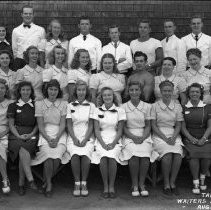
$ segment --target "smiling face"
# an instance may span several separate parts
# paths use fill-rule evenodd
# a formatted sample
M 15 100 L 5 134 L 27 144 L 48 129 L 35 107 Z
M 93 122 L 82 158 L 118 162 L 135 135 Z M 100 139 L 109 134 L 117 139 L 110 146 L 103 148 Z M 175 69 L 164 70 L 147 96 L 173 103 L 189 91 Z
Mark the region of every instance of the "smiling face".
M 196 87 L 191 87 L 189 91 L 189 96 L 191 101 L 199 101 L 201 96 L 201 93 L 200 88 Z
M 37 63 L 39 55 L 39 53 L 38 49 L 32 48 L 34 49 L 30 49 L 28 55 L 29 59 L 29 63 Z
M 162 99 L 165 100 L 170 100 L 172 96 L 173 92 L 173 87 L 169 85 L 170 86 L 165 86 L 161 88 L 160 93 L 161 91 Z
M 200 58 L 197 56 L 193 54 L 190 54 L 188 58 L 188 61 L 192 69 L 197 70 L 199 67 L 200 69 L 200 64 L 201 58 Z
M 113 91 L 108 89 L 106 90 L 104 90 L 102 94 L 102 98 L 105 105 L 111 106 L 113 103 Z
M 4 41 L 3 40 L 5 39 L 6 35 L 6 28 L 4 27 L 0 27 L 0 40 Z
M 103 60 L 102 65 L 103 67 L 103 71 L 108 74 L 109 74 L 113 73 L 114 65 L 113 59 L 111 58 L 107 58 L 106 56 Z
M 90 59 L 89 54 L 88 52 L 81 52 L 79 58 L 80 67 L 83 69 L 85 69 L 85 68 L 89 62 Z
M 173 35 L 175 33 L 176 27 L 172 21 L 166 21 L 164 24 L 164 30 L 167 37 L 169 37 Z
M 53 38 L 58 39 L 59 36 L 61 32 L 61 24 L 59 22 L 55 21 L 54 20 L 51 24 L 51 27 Z
M 192 32 L 192 33 L 197 34 L 197 35 L 202 32 L 203 23 L 201 18 L 193 18 L 191 21 L 190 28 L 191 26 Z
M 34 14 L 33 13 L 33 9 L 31 8 L 24 8 L 21 14 L 23 21 L 25 24 L 31 24 L 33 21 Z
M 24 101 L 28 101 L 30 98 L 32 91 L 30 86 L 24 86 L 22 87 L 21 87 L 20 91 L 21 99 Z
M 162 66 L 162 72 L 165 76 L 165 74 L 172 75 L 174 69 L 174 65 L 173 65 L 172 61 L 168 60 L 164 60 Z
M 76 93 L 78 101 L 79 101 L 81 102 L 85 100 L 86 96 L 86 92 L 87 90 L 86 85 L 79 85 L 76 90 Z
M 139 85 L 132 85 L 129 87 L 129 91 L 128 89 L 129 93 L 130 99 L 136 99 L 134 100 L 140 99 L 141 94 L 141 90 Z
M 65 59 L 65 53 L 64 49 L 56 48 L 55 49 L 54 53 L 55 55 L 55 63 L 58 63 L 63 64 L 63 63 Z
M 52 86 L 47 89 L 48 95 L 48 99 L 51 101 L 55 101 L 58 95 L 59 91 L 59 89 L 57 87 L 53 86 Z
M 10 63 L 10 58 L 8 54 L 6 53 L 2 53 L 0 56 L 0 67 L 4 68 L 8 68 Z
M 146 59 L 142 56 L 139 56 L 134 58 L 134 63 L 136 67 L 136 70 L 141 70 L 145 68 L 147 63 L 148 62 L 144 60 Z

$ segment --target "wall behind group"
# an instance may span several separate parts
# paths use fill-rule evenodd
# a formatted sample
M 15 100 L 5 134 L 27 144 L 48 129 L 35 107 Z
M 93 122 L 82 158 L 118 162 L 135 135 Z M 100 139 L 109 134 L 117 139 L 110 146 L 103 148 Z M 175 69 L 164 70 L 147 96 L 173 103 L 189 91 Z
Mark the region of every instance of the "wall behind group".
M 189 28 L 190 19 L 193 15 L 200 14 L 204 19 L 204 32 L 211 35 L 211 1 L 159 1 L 155 0 L 135 1 L 130 0 L 126 1 L 62 1 L 64 0 L 50 1 L 0 1 L 0 24 L 5 24 L 11 33 L 12 29 L 22 23 L 20 14 L 22 6 L 27 4 L 32 5 L 35 11 L 35 23 L 42 26 L 46 29 L 49 23 L 53 18 L 57 18 L 60 20 L 67 35 L 68 39 L 72 38 L 78 34 L 78 20 L 80 16 L 85 15 L 90 17 L 93 26 L 92 29 L 92 34 L 97 37 L 105 44 L 109 41 L 107 32 L 109 24 L 110 25 L 116 24 L 120 26 L 121 32 L 121 40 L 129 44 L 131 40 L 135 39 L 138 35 L 138 31 L 137 27 L 138 23 L 141 19 L 150 19 L 152 31 L 151 36 L 160 40 L 164 37 L 163 28 L 163 20 L 171 18 L 177 23 L 177 31 L 176 33 L 178 37 L 182 37 L 190 32 L 190 26 Z

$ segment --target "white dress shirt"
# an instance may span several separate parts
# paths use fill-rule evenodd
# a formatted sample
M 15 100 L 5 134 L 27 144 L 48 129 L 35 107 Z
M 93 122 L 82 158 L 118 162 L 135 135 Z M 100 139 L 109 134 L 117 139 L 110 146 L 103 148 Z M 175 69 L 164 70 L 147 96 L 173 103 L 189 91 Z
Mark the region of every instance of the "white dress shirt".
M 198 36 L 198 41 L 196 41 L 195 36 L 196 35 L 192 33 L 186 36 L 181 38 L 181 39 L 183 42 L 185 53 L 190 49 L 193 48 L 199 48 L 197 49 L 201 50 L 202 54 L 201 64 L 204 66 L 211 64 L 211 36 L 209 36 L 203 33 L 200 33 Z M 187 65 L 187 58 L 186 61 L 185 65 Z
M 22 23 L 21 25 L 15 28 L 14 29 L 12 33 L 12 45 L 13 53 L 15 58 L 23 58 L 23 53 L 28 47 L 32 45 L 37 47 L 41 40 L 45 38 L 45 31 L 43 27 L 36 25 L 33 23 L 30 24 L 31 27 L 30 28 L 22 26 L 25 25 Z
M 84 49 L 88 50 L 92 64 L 92 69 L 100 69 L 100 61 L 101 57 L 102 45 L 101 41 L 97 38 L 90 34 L 86 35 L 86 40 L 83 39 L 83 35 L 81 34 L 71 39 L 69 43 L 69 50 L 68 65 L 70 68 L 71 63 L 75 53 L 78 49 Z
M 102 56 L 107 53 L 111 53 L 115 58 L 117 64 L 117 68 L 120 73 L 124 73 L 128 71 L 126 70 L 132 67 L 132 56 L 130 47 L 122 42 L 118 41 L 120 42 L 117 42 L 117 47 L 115 48 L 114 42 L 111 42 L 103 47 L 102 52 Z M 120 59 L 122 58 L 126 59 L 126 60 L 120 63 L 118 63 L 119 58 Z
M 165 57 L 171 57 L 175 59 L 176 61 L 176 67 L 174 71 L 175 74 L 180 74 L 186 70 L 186 55 L 183 49 L 183 43 L 177 36 L 173 35 L 168 38 L 168 40 L 167 42 L 167 38 L 163 39 L 161 42 L 163 48 L 164 56 Z
M 155 52 L 157 48 L 162 48 L 161 42 L 159 40 L 152 38 L 149 39 L 149 40 L 142 42 L 141 43 L 138 39 L 131 41 L 130 46 L 131 50 L 133 54 L 134 55 L 136 51 L 141 51 L 147 55 L 148 59 L 148 63 L 150 64 L 154 62 L 155 62 L 156 58 L 156 54 Z

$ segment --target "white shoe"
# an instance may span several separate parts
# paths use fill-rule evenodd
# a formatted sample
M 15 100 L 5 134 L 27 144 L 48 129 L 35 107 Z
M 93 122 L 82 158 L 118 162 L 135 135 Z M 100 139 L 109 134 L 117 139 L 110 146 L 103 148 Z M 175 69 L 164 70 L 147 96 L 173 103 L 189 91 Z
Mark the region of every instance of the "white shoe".
M 77 197 L 81 195 L 80 186 L 81 185 L 77 185 L 75 184 L 74 188 L 73 195 Z
M 132 195 L 133 197 L 137 197 L 141 195 L 140 194 L 138 188 L 139 187 L 133 187 L 132 190 Z
M 81 195 L 84 196 L 88 196 L 89 192 L 88 193 L 87 185 L 83 184 L 81 186 Z
M 200 194 L 200 190 L 199 186 L 194 186 L 194 188 L 192 190 L 193 194 Z
M 144 190 L 140 192 L 141 196 L 144 197 L 148 197 L 149 196 L 149 192 L 146 190 Z
M 8 179 L 2 181 L 3 185 L 2 190 L 4 194 L 8 194 L 10 191 L 10 183 Z
M 200 190 L 205 191 L 207 189 L 207 185 L 200 185 Z

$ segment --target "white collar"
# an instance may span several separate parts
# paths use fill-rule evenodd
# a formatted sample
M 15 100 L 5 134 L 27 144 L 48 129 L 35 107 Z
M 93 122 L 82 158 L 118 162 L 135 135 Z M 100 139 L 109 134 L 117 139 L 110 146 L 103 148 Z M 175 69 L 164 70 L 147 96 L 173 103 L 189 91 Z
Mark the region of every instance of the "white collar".
M 165 105 L 161 99 L 160 101 L 159 99 L 158 104 L 161 108 L 161 109 L 166 110 L 168 108 L 171 110 L 173 110 L 175 106 L 175 104 L 173 100 L 172 99 L 170 103 L 167 107 L 166 103 Z
M 173 81 L 176 76 L 177 75 L 172 74 L 169 78 L 165 78 L 162 73 L 160 76 L 160 80 L 162 81 L 166 81 L 167 80 L 173 82 Z
M 35 71 L 39 73 L 42 71 L 40 67 L 40 66 L 37 65 L 37 67 L 35 69 L 30 67 L 29 65 L 25 65 L 25 69 L 31 73 Z
M 5 39 L 2 41 L 0 41 L 0 43 L 4 42 L 9 45 L 11 44 Z
M 86 36 L 87 39 L 90 35 L 90 33 L 86 35 L 84 35 L 80 33 L 80 35 L 83 39 L 83 36 Z
M 197 106 L 198 107 L 203 107 L 207 105 L 205 104 L 204 103 L 204 102 L 200 100 Z M 187 104 L 185 106 L 188 108 L 194 107 L 193 106 L 190 100 L 189 100 Z
M 144 106 L 144 102 L 140 100 L 140 101 L 137 107 L 136 107 L 132 104 L 131 100 L 127 102 L 127 104 L 130 110 L 133 111 L 136 109 L 138 109 L 139 111 L 143 111 L 142 110 Z
M 101 109 L 105 111 L 110 110 L 116 110 L 116 105 L 114 104 L 108 109 L 107 110 L 104 103 L 101 107 Z
M 201 74 L 205 71 L 205 67 L 204 66 L 200 66 L 202 67 L 197 71 L 191 68 L 188 70 L 191 74 L 195 76 L 197 73 Z
M 9 69 L 8 74 L 6 74 L 0 67 L 0 74 L 8 77 L 13 75 L 13 71 Z
M 49 42 L 53 45 L 57 43 L 60 45 L 62 44 L 60 43 L 62 43 L 60 39 L 56 40 L 55 39 L 51 39 Z
M 61 69 L 58 68 L 54 65 L 52 65 L 52 68 L 58 73 L 62 72 L 66 74 L 67 74 L 67 70 L 68 71 L 63 65 Z
M 203 33 L 201 31 L 198 35 L 199 39 L 201 37 Z M 192 33 L 191 34 L 194 39 L 196 35 L 197 34 Z
M 28 102 L 25 102 L 20 98 L 18 101 L 17 105 L 21 107 L 25 105 L 25 104 L 29 104 L 31 107 L 35 107 L 34 106 L 32 102 L 32 98 L 31 100 L 30 98 Z
M 52 105 L 56 107 L 59 107 L 60 103 L 61 105 L 61 100 L 58 100 L 58 99 L 54 102 L 49 101 L 46 97 L 44 100 L 44 102 L 48 108 L 52 106 Z

